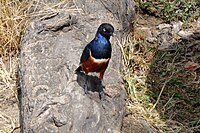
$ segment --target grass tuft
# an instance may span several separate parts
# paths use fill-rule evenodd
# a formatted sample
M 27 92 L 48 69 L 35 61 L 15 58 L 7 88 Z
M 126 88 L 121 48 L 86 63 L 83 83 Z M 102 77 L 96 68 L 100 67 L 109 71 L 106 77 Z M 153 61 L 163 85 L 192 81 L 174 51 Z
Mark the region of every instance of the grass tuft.
M 0 132 L 5 133 L 13 131 L 15 128 L 19 126 L 19 110 L 17 106 L 18 105 L 17 92 L 18 87 L 17 82 L 18 60 L 18 56 L 20 49 L 20 44 L 22 36 L 24 32 L 24 30 L 28 21 L 27 18 L 27 12 L 26 12 L 29 5 L 26 1 L 16 0 L 3 0 L 1 1 L 0 2 L 0 43 L 1 41 L 0 48 L 0 102 L 1 106 L 0 113 Z M 11 107 L 16 111 L 11 111 L 10 108 Z
M 138 3 L 138 7 L 144 12 L 148 14 L 163 18 L 164 20 L 168 22 L 177 21 L 182 21 L 186 27 L 188 25 L 200 16 L 200 1 L 198 0 L 146 0 L 144 1 L 140 0 L 136 0 L 136 3 Z
M 125 61 L 124 81 L 127 92 L 129 96 L 129 103 L 127 108 L 133 115 L 137 120 L 143 118 L 149 122 L 155 128 L 160 132 L 192 132 L 199 131 L 199 126 L 200 124 L 199 120 L 200 116 L 199 112 L 200 106 L 199 102 L 200 86 L 200 78 L 196 75 L 200 75 L 200 71 L 198 68 L 194 71 L 186 70 L 184 65 L 188 62 L 199 62 L 199 57 L 197 48 L 189 49 L 186 47 L 192 42 L 185 42 L 183 41 L 179 43 L 176 52 L 172 52 L 164 51 L 157 50 L 157 45 L 149 44 L 143 40 L 136 40 L 134 35 L 130 35 L 126 42 L 123 46 Z M 192 52 L 193 52 L 192 57 L 187 54 Z
M 123 45 L 123 49 L 125 54 L 125 66 L 124 77 L 125 87 L 127 90 L 129 97 L 129 103 L 127 107 L 127 108 L 133 115 L 136 119 L 144 119 L 148 121 L 150 123 L 156 128 L 164 127 L 166 126 L 165 122 L 160 119 L 160 115 L 155 109 L 151 109 L 153 108 L 153 104 L 151 101 L 150 96 L 146 94 L 148 91 L 148 87 L 146 83 L 147 77 L 150 70 L 150 66 L 156 52 L 157 45 L 149 45 L 142 40 L 136 40 L 134 36 L 135 35 L 131 35 L 127 37 L 127 42 Z
M 11 57 L 15 57 L 18 55 L 19 51 L 19 46 L 21 39 L 26 23 L 26 14 L 25 10 L 27 9 L 27 3 L 23 1 L 15 0 L 16 1 L 8 0 L 4 0 L 0 2 L 0 37 L 1 35 L 0 42 L 1 42 L 0 49 L 0 56 L 3 60 L 7 60 Z
M 38 17 L 43 17 L 48 14 L 56 14 L 62 12 L 78 12 L 82 11 L 78 9 L 74 3 L 67 0 L 63 0 L 58 3 L 46 3 L 39 0 L 28 1 L 26 0 L 1 0 L 0 3 L 0 61 L 0 132 L 5 133 L 11 132 L 15 129 L 19 127 L 19 113 L 17 91 L 19 87 L 17 83 L 18 62 L 18 58 L 20 50 L 20 43 L 27 25 L 28 25 L 30 19 Z

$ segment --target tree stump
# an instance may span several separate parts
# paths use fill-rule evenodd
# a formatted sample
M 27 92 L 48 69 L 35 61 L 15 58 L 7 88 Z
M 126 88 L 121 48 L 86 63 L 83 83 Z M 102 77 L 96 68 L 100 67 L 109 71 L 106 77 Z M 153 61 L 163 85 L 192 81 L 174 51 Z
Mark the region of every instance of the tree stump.
M 43 1 L 41 0 L 33 10 L 40 13 L 31 22 L 26 31 L 21 44 L 20 65 L 20 80 L 21 92 L 20 96 L 21 122 L 21 132 L 26 133 L 110 133 L 118 133 L 121 129 L 125 106 L 126 93 L 122 84 L 122 76 L 121 72 L 122 68 L 122 55 L 118 44 L 131 28 L 135 12 L 132 0 L 112 0 L 108 1 L 104 0 L 76 0 L 70 1 L 48 0 Z M 98 91 L 94 89 L 97 88 L 99 82 L 97 76 L 93 74 L 89 76 L 89 89 L 90 87 L 89 95 L 84 94 L 83 86 L 85 79 L 84 73 L 76 74 L 75 71 L 79 64 L 81 54 L 83 49 L 94 37 L 98 27 L 103 22 L 111 23 L 115 28 L 115 32 L 116 36 L 111 39 L 113 50 L 111 60 L 104 77 L 103 85 L 105 85 L 105 91 L 108 95 L 105 101 L 101 101 L 99 98 Z M 47 5 L 55 5 L 53 9 L 46 10 Z

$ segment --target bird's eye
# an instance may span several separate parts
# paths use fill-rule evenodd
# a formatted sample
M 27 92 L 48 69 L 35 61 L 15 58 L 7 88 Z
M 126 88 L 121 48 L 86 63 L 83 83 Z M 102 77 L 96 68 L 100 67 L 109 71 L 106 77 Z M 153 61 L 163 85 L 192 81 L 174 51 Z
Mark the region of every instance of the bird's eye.
M 106 30 L 107 29 L 103 28 L 103 31 L 106 32 Z

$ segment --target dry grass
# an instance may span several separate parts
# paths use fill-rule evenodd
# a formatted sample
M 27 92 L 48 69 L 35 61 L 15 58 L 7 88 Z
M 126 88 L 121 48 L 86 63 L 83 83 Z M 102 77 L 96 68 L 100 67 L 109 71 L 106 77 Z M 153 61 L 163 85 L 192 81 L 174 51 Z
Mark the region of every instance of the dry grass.
M 29 5 L 24 1 L 16 0 L 3 0 L 1 1 L 0 2 L 0 43 L 1 41 L 0 48 L 0 102 L 1 106 L 0 113 L 0 132 L 4 133 L 9 132 L 10 132 L 15 128 L 19 126 L 19 110 L 17 106 L 18 101 L 17 96 L 17 91 L 18 87 L 17 83 L 18 59 L 17 57 L 19 53 L 19 47 L 20 43 L 27 21 L 26 11 Z
M 14 57 L 18 55 L 19 51 L 19 46 L 24 29 L 27 21 L 26 10 L 28 8 L 28 4 L 25 2 L 21 2 L 18 0 L 2 0 L 0 3 L 0 18 L 1 16 L 0 23 L 0 37 L 1 35 L 0 42 L 1 42 L 0 49 L 0 57 L 4 59 L 4 60 L 8 60 L 10 57 Z
M 75 3 L 73 7 L 69 0 L 63 0 L 56 4 L 53 3 L 51 4 L 44 3 L 39 0 L 35 0 L 31 1 L 27 0 L 1 0 L 0 3 L 0 61 L 0 133 L 5 133 L 12 132 L 15 128 L 19 127 L 19 113 L 17 93 L 18 87 L 17 81 L 18 65 L 18 57 L 20 50 L 20 44 L 26 27 L 30 19 L 35 17 L 42 16 L 49 14 L 55 14 L 61 12 L 80 12 Z
M 124 80 L 125 84 L 129 97 L 129 103 L 127 109 L 132 113 L 134 118 L 139 119 L 143 119 L 147 120 L 150 124 L 160 132 L 192 132 L 199 131 L 200 123 L 199 103 L 200 85 L 200 78 L 196 75 L 200 75 L 199 68 L 195 71 L 188 71 L 184 69 L 185 64 L 189 61 L 197 62 L 200 60 L 200 56 L 198 54 L 187 57 L 187 55 L 191 50 L 188 52 L 186 46 L 192 42 L 180 42 L 176 51 L 171 53 L 166 51 L 159 51 L 156 44 L 149 44 L 143 40 L 136 40 L 134 35 L 130 35 L 123 46 L 123 50 L 125 62 Z M 193 48 L 195 53 L 197 49 Z
M 133 115 L 136 119 L 140 119 L 141 118 L 146 120 L 159 130 L 162 131 L 161 128 L 165 127 L 166 125 L 164 121 L 160 119 L 160 115 L 154 108 L 153 110 L 154 106 L 151 102 L 150 97 L 146 94 L 148 90 L 148 87 L 146 83 L 148 75 L 148 73 L 150 70 L 151 63 L 153 59 L 156 52 L 157 45 L 154 45 L 148 46 L 144 41 L 140 40 L 142 41 L 135 40 L 134 36 L 130 35 L 131 36 L 128 36 L 127 40 L 123 47 L 124 47 L 125 59 L 125 66 L 124 79 L 126 88 L 129 95 L 129 103 L 127 107 L 127 108 Z
M 200 85 L 200 78 L 196 75 L 200 75 L 200 70 L 198 69 L 194 70 L 190 69 L 186 69 L 186 64 L 189 62 L 194 62 L 198 63 L 200 59 L 198 51 L 198 46 L 191 48 L 187 48 L 193 42 L 187 42 L 183 41 L 178 44 L 177 50 L 174 52 L 161 51 L 157 51 L 156 55 L 151 65 L 151 69 L 148 75 L 148 79 L 147 83 L 149 84 L 151 80 L 155 80 L 155 86 L 147 88 L 149 89 L 148 94 L 151 98 L 151 102 L 156 103 L 156 110 L 158 110 L 160 115 L 161 115 L 162 119 L 166 121 L 167 127 L 166 131 L 181 132 L 196 132 L 200 131 L 200 112 L 199 114 L 200 108 L 200 103 L 199 99 L 200 89 L 199 91 Z M 158 93 L 162 93 L 161 95 Z

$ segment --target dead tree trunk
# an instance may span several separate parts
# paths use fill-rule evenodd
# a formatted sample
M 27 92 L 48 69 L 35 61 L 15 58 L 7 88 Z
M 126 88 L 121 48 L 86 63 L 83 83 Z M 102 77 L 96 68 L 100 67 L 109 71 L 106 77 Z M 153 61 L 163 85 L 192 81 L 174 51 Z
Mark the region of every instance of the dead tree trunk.
M 121 71 L 122 67 L 121 53 L 118 44 L 121 40 L 128 32 L 132 27 L 132 24 L 135 11 L 132 0 L 94 0 L 74 0 L 72 1 L 68 0 L 64 1 L 56 0 L 37 1 L 37 8 L 34 7 L 37 16 L 31 22 L 26 31 L 21 45 L 20 64 L 21 105 L 21 132 L 26 133 L 109 133 L 116 133 L 120 132 L 121 128 L 124 111 L 126 95 L 125 91 L 122 85 Z M 86 44 L 93 38 L 99 25 L 104 22 L 112 23 L 116 30 L 115 32 L 116 36 L 111 40 L 113 49 L 112 57 L 104 78 L 105 92 L 110 96 L 105 98 L 108 100 L 103 102 L 99 100 L 98 91 L 90 92 L 89 96 L 84 94 L 83 85 L 85 79 L 83 74 L 76 75 L 74 71 L 78 67 L 81 53 Z M 94 89 L 97 85 L 97 76 L 89 76 L 89 86 Z M 47 8 L 52 6 L 52 8 Z

